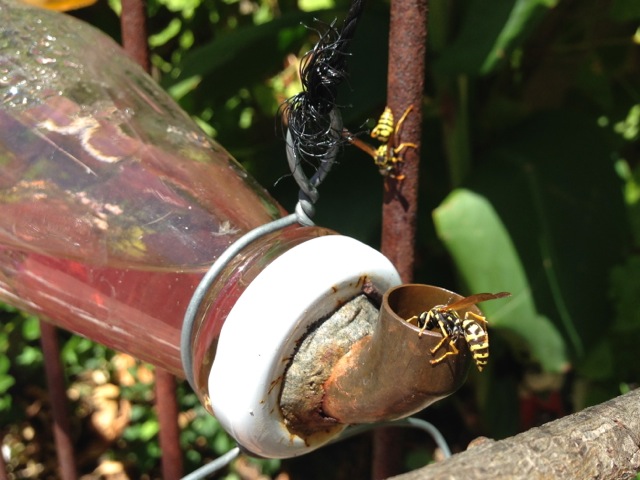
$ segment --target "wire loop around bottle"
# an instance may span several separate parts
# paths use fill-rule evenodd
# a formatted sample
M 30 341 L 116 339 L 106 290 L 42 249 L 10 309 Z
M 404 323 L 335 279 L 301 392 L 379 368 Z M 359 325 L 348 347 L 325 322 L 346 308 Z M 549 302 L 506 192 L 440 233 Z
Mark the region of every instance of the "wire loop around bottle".
M 191 342 L 194 324 L 201 306 L 211 286 L 225 266 L 244 248 L 262 236 L 288 226 L 299 222 L 299 213 L 294 213 L 253 229 L 241 237 L 225 250 L 221 256 L 213 263 L 196 288 L 186 310 L 181 332 L 180 351 L 184 373 L 192 389 L 196 392 L 196 387 L 194 379 L 192 352 Z M 311 221 L 305 214 L 305 221 Z
M 233 243 L 223 253 L 211 266 L 205 274 L 196 288 L 186 309 L 181 332 L 180 347 L 181 360 L 185 376 L 192 389 L 196 392 L 191 343 L 194 326 L 198 313 L 207 294 L 219 274 L 232 259 L 243 249 L 254 241 L 267 234 L 297 223 L 303 226 L 314 226 L 313 218 L 315 211 L 314 204 L 319 196 L 317 188 L 321 182 L 325 179 L 333 164 L 337 155 L 338 148 L 332 148 L 314 175 L 309 180 L 300 167 L 298 160 L 289 140 L 291 135 L 288 130 L 287 135 L 287 156 L 292 173 L 300 188 L 299 199 L 294 213 L 260 226 L 248 232 Z M 332 127 L 339 131 L 343 128 L 338 110 L 331 113 Z

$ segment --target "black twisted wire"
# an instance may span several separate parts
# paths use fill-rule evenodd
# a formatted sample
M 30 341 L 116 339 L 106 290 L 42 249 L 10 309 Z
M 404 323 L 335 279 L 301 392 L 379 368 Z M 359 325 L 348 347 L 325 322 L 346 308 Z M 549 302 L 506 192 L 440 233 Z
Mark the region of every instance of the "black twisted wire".
M 281 120 L 286 126 L 287 153 L 292 171 L 303 192 L 314 202 L 317 195 L 315 188 L 326 175 L 334 162 L 338 147 L 345 141 L 342 135 L 342 124 L 337 103 L 338 87 L 347 77 L 347 68 L 348 48 L 355 33 L 357 22 L 363 10 L 363 0 L 353 0 L 340 29 L 336 28 L 336 20 L 325 26 L 324 32 L 317 31 L 320 37 L 317 43 L 302 59 L 300 72 L 302 91 L 284 102 L 280 110 Z M 296 170 L 301 170 L 301 161 L 313 165 L 317 171 L 313 178 L 305 183 L 306 176 Z

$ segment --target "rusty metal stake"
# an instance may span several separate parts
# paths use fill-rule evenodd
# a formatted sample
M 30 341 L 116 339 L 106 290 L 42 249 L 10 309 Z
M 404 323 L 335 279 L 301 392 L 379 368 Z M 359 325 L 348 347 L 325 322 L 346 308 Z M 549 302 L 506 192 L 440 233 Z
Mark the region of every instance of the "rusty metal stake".
M 416 144 L 419 148 L 407 148 L 404 153 L 404 160 L 401 164 L 401 172 L 406 177 L 400 181 L 388 175 L 385 180 L 386 197 L 383 205 L 382 218 L 382 252 L 394 263 L 404 282 L 412 281 L 415 248 L 414 243 L 416 230 L 419 164 L 422 115 L 422 104 L 424 80 L 427 16 L 427 0 L 393 0 L 391 4 L 387 104 L 398 118 L 411 104 L 413 109 L 404 122 L 401 133 L 400 143 L 408 142 Z
M 162 477 L 167 480 L 177 480 L 182 477 L 183 471 L 182 453 L 179 441 L 179 433 L 178 416 L 179 410 L 176 395 L 176 379 L 171 373 L 156 367 L 156 382 L 155 386 L 156 402 L 159 424 L 159 441 L 162 452 Z M 144 0 L 122 0 L 121 26 L 123 46 L 126 51 L 145 71 L 149 72 L 151 66 L 149 56 L 146 22 L 146 10 Z
M 159 441 L 162 452 L 162 466 L 163 478 L 169 480 L 182 478 L 183 473 L 183 462 L 179 439 L 178 413 L 179 409 L 176 394 L 177 381 L 174 375 L 162 369 L 156 368 L 156 404 L 160 428 L 159 433 Z
M 52 411 L 54 437 L 61 478 L 65 480 L 77 480 L 77 474 L 73 446 L 71 438 L 69 416 L 67 409 L 67 400 L 63 368 L 61 364 L 59 345 L 56 333 L 56 327 L 44 321 L 40 321 L 41 339 L 41 345 L 44 357 L 44 365 Z
M 405 177 L 400 181 L 388 176 L 385 181 L 385 198 L 382 211 L 382 231 L 381 250 L 395 265 L 404 282 L 411 282 L 413 278 L 413 267 L 415 255 L 415 237 L 417 218 L 417 206 L 423 91 L 424 84 L 428 7 L 428 0 L 391 0 L 387 104 L 398 118 L 412 104 L 414 109 L 407 117 L 402 129 L 400 142 L 415 143 L 419 148 L 408 148 L 405 152 L 401 172 Z M 402 439 L 400 430 L 382 429 L 374 432 L 372 478 L 376 480 L 388 477 L 401 472 Z
M 150 72 L 150 65 L 146 23 L 146 12 L 144 0 L 122 0 L 121 26 L 122 42 L 125 50 L 145 71 Z

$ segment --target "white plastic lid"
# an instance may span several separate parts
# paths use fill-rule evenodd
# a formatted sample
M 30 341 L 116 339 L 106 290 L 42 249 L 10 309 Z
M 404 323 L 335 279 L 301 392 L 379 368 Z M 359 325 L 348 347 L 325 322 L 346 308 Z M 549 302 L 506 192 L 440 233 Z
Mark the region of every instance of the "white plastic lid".
M 287 430 L 279 406 L 282 376 L 298 341 L 306 332 L 310 324 L 329 315 L 345 302 L 362 292 L 363 279 L 370 281 L 382 292 L 401 283 L 399 275 L 389 260 L 376 250 L 354 239 L 345 236 L 331 235 L 316 238 L 303 243 L 286 252 L 271 263 L 255 278 L 238 300 L 223 325 L 208 382 L 213 411 L 223 427 L 244 448 L 253 454 L 268 458 L 288 458 L 306 453 L 319 447 L 332 438 L 326 438 L 320 443 L 309 443 Z

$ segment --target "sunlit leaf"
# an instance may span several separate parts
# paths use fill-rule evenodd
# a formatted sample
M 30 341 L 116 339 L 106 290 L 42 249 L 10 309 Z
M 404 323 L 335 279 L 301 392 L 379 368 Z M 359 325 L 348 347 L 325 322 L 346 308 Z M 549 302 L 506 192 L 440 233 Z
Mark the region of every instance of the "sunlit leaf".
M 511 51 L 525 40 L 526 36 L 548 10 L 556 4 L 558 0 L 514 0 L 498 1 L 472 0 L 466 12 L 459 34 L 451 45 L 442 51 L 442 55 L 435 65 L 436 70 L 448 74 L 487 74 L 508 57 Z
M 313 16 L 308 13 L 301 12 L 282 16 L 267 23 L 250 27 L 238 28 L 217 38 L 212 42 L 190 52 L 186 56 L 180 68 L 181 72 L 177 80 L 179 82 L 192 77 L 206 77 L 216 74 L 208 88 L 220 88 L 230 82 L 236 87 L 249 79 L 258 71 L 264 71 L 267 65 L 281 64 L 282 60 L 275 58 L 273 52 L 282 51 L 282 59 L 293 42 L 303 37 L 306 33 L 299 23 L 306 21 L 312 21 Z M 291 34 L 297 32 L 296 36 Z
M 327 9 L 335 7 L 335 0 L 299 0 L 298 4 L 300 9 L 304 11 L 310 12 L 325 9 Z
M 140 440 L 147 441 L 154 437 L 159 431 L 159 425 L 158 420 L 152 419 L 144 422 L 141 426 L 139 434 L 140 434 Z
M 40 336 L 40 328 L 39 319 L 32 315 L 26 315 L 23 322 L 22 327 L 22 331 L 23 335 L 26 340 L 31 341 L 37 340 Z
M 11 365 L 10 359 L 6 356 L 0 356 L 0 393 L 5 394 L 8 389 L 15 384 L 15 378 L 8 373 Z M 0 403 L 0 410 L 2 410 L 2 406 Z
M 608 296 L 610 271 L 622 260 L 629 243 L 630 233 L 623 200 L 622 187 L 601 131 L 595 123 L 562 111 L 552 111 L 533 116 L 502 136 L 495 148 L 484 157 L 482 168 L 476 169 L 467 184 L 476 194 L 485 198 L 504 226 L 516 250 L 538 313 L 548 318 L 562 334 L 573 357 L 582 359 L 601 338 L 603 329 L 612 324 L 602 319 L 612 317 L 612 307 Z M 468 230 L 469 249 L 473 243 L 474 232 Z M 494 308 L 487 302 L 486 309 Z
M 170 40 L 179 34 L 182 27 L 182 21 L 178 18 L 173 18 L 168 24 L 162 31 L 156 34 L 149 36 L 148 40 L 149 46 L 153 48 L 161 46 L 165 44 Z
M 160 4 L 165 5 L 170 11 L 177 12 L 181 12 L 185 18 L 190 18 L 193 14 L 196 9 L 200 4 L 200 0 L 158 0 Z
M 9 375 L 0 375 L 0 393 L 5 393 L 9 388 L 13 386 L 16 382 L 15 378 Z
M 16 363 L 19 365 L 30 365 L 42 361 L 42 353 L 39 348 L 33 347 L 26 345 L 21 352 L 16 358 Z

